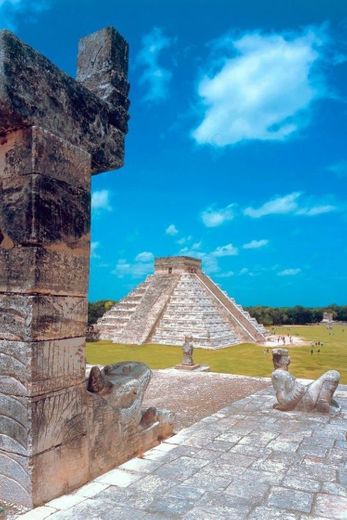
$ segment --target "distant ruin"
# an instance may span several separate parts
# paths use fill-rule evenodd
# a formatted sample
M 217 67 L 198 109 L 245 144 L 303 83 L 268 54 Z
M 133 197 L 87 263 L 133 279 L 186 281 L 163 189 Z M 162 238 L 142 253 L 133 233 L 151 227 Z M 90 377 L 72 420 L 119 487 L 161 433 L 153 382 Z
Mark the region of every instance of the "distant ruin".
M 323 317 L 321 323 L 330 325 L 333 324 L 334 320 L 334 316 L 332 312 L 323 312 Z
M 155 272 L 98 320 L 97 326 L 100 339 L 108 339 L 116 343 L 133 344 L 143 344 L 147 343 L 173 345 L 183 345 L 186 336 L 193 336 L 194 346 L 215 349 L 246 342 L 262 343 L 266 341 L 267 330 L 253 318 L 239 305 L 215 284 L 201 269 L 201 260 L 184 256 L 159 258 L 155 259 Z

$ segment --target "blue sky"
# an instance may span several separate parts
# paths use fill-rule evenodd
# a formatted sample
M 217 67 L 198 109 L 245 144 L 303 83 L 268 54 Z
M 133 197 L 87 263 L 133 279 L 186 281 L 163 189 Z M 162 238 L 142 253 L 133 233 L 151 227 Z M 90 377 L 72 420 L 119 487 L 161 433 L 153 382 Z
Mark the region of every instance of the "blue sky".
M 120 298 L 152 271 L 153 257 L 182 254 L 200 257 L 206 272 L 243 305 L 325 305 L 331 303 L 346 304 L 347 275 L 346 271 L 347 91 L 347 4 L 342 0 L 246 0 L 242 2 L 231 0 L 118 0 L 47 0 L 43 1 L 0 0 L 1 25 L 13 29 L 22 39 L 42 52 L 69 74 L 75 75 L 76 51 L 78 38 L 107 25 L 114 25 L 130 43 L 131 118 L 126 148 L 126 165 L 120 170 L 93 177 L 93 206 L 90 299 Z

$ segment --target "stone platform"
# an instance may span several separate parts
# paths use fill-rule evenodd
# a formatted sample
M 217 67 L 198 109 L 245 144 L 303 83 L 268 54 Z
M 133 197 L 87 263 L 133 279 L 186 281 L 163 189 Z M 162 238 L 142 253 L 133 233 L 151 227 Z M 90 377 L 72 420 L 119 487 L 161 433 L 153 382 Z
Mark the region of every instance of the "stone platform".
M 198 372 L 208 372 L 210 371 L 210 367 L 208 366 L 196 364 L 192 365 L 188 365 L 180 364 L 178 365 L 176 365 L 175 368 L 177 370 L 191 371 Z
M 116 518 L 120 520 L 153 520 L 179 518 L 187 520 L 275 520 L 310 520 L 347 519 L 347 386 L 340 386 L 335 396 L 343 408 L 339 416 L 331 417 L 299 412 L 284 413 L 271 409 L 274 399 L 272 389 L 268 388 L 229 405 L 180 432 L 157 447 L 109 472 L 73 493 L 54 500 L 42 507 L 18 517 L 24 520 L 35 520 L 47 518 L 54 520 L 110 520 Z

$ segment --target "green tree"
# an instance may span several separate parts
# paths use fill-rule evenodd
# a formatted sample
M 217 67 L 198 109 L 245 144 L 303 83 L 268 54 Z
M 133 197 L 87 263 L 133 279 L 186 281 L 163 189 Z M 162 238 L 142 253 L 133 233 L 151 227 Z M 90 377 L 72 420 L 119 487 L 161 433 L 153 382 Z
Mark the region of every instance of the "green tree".
M 114 305 L 118 302 L 110 300 L 100 300 L 102 301 L 90 302 L 88 304 L 88 325 L 92 325 L 96 323 L 99 318 Z

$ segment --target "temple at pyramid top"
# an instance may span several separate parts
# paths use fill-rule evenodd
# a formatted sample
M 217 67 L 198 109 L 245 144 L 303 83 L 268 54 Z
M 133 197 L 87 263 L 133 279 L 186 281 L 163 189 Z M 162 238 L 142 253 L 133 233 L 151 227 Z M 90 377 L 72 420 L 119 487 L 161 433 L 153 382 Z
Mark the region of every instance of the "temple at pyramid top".
M 192 273 L 201 272 L 201 260 L 192 257 L 184 256 L 175 256 L 171 257 L 160 257 L 155 259 L 154 267 L 156 273 L 167 273 L 169 274 L 181 272 L 183 271 Z
M 253 318 L 202 271 L 200 259 L 184 256 L 155 258 L 154 274 L 150 275 L 128 295 L 115 305 L 98 320 L 97 325 L 100 339 L 105 339 L 122 344 L 151 344 L 182 345 L 186 336 L 192 336 L 195 347 L 218 349 L 244 342 L 262 343 L 266 341 L 267 330 Z

